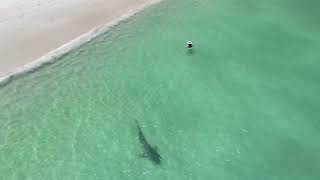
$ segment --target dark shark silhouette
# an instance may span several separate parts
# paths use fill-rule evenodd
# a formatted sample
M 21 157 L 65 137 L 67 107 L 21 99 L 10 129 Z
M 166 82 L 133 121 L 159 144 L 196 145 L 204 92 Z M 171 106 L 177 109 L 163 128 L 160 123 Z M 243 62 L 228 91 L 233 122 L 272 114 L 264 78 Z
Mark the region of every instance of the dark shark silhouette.
M 143 153 L 143 157 L 147 158 L 154 163 L 158 165 L 160 164 L 162 159 L 159 153 L 158 153 L 156 148 L 151 146 L 148 142 L 143 133 L 141 129 L 137 120 L 135 120 L 137 125 L 138 131 L 138 138 L 142 146 L 144 151 Z

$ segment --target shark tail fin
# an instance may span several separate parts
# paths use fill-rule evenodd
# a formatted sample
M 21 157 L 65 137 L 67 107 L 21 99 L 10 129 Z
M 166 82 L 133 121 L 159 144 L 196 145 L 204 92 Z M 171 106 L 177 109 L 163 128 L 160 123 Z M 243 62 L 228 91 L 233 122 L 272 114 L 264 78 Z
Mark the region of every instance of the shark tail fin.
M 135 121 L 137 127 L 138 127 L 139 130 L 140 128 L 139 121 L 136 119 L 133 120 Z
M 136 119 L 134 119 L 136 123 L 137 129 L 138 127 L 139 132 L 141 132 L 141 127 L 140 129 L 139 121 Z

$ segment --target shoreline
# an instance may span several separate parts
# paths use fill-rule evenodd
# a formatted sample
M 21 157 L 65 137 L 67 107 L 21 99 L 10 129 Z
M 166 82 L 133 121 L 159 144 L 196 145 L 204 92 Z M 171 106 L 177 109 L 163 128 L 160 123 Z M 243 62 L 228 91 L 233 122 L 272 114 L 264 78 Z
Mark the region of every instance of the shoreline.
M 16 77 L 23 75 L 36 70 L 47 64 L 50 64 L 58 60 L 62 56 L 68 54 L 72 50 L 77 48 L 86 43 L 89 42 L 98 36 L 106 32 L 114 26 L 131 17 L 135 15 L 143 10 L 148 7 L 161 2 L 163 0 L 149 0 L 145 1 L 137 7 L 126 12 L 116 18 L 114 18 L 106 23 L 99 26 L 95 27 L 83 34 L 65 42 L 65 43 L 50 51 L 41 56 L 21 65 L 17 65 L 14 70 L 4 73 L 0 74 L 0 87 L 8 83 Z

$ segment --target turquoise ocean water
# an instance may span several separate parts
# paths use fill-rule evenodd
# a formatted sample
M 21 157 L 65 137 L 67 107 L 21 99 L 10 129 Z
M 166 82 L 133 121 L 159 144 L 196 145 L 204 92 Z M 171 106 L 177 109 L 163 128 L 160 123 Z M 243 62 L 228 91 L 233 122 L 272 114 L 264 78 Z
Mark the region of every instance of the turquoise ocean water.
M 84 180 L 95 179 L 118 180 L 122 179 L 183 180 L 217 179 L 222 180 L 313 180 L 320 179 L 320 119 L 320 95 L 319 51 L 320 45 L 320 2 L 316 0 L 303 1 L 296 0 L 167 0 L 120 24 L 91 42 L 73 51 L 55 63 L 22 77 L 17 78 L 0 88 L 0 179 L 7 180 L 16 179 L 45 180 Z M 161 165 L 156 165 L 141 156 L 142 149 L 137 139 L 138 133 L 134 119 L 138 120 L 144 133 L 150 144 L 157 146 L 162 158 Z M 186 40 L 193 40 L 195 47 L 192 52 L 185 51 Z

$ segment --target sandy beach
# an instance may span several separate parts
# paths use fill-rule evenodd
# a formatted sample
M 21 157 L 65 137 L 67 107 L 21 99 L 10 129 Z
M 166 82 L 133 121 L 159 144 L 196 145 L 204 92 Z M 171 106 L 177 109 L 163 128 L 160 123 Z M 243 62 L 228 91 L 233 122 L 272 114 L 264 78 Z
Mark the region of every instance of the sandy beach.
M 14 72 L 17 68 L 29 63 L 38 58 L 85 33 L 91 30 L 101 26 L 116 19 L 122 15 L 134 11 L 142 6 L 145 6 L 155 1 L 153 0 L 93 0 L 89 1 L 83 0 L 33 0 L 29 1 L 19 0 L 4 0 L 0 6 L 0 53 L 1 57 L 0 62 L 0 77 Z

